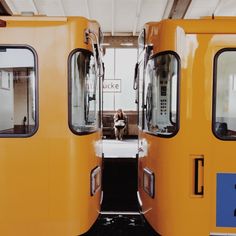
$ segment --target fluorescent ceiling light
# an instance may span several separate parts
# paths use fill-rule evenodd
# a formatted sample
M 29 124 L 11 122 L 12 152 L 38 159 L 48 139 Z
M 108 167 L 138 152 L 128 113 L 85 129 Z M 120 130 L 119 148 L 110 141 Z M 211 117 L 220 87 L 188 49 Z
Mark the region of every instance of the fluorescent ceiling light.
M 110 46 L 110 43 L 101 43 L 101 46 Z
M 135 44 L 131 43 L 122 43 L 119 45 L 124 46 L 133 46 Z

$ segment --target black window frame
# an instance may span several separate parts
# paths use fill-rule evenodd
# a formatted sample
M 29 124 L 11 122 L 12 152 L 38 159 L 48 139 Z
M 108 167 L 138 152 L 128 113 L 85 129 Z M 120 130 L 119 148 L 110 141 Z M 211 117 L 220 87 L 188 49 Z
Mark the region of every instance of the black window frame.
M 68 124 L 69 128 L 73 134 L 78 135 L 86 135 L 98 132 L 101 127 L 100 128 L 101 124 L 99 116 L 98 119 L 98 123 L 97 128 L 96 126 L 94 130 L 84 131 L 77 131 L 73 128 L 72 121 L 72 105 L 71 101 L 72 93 L 71 72 L 71 62 L 72 58 L 75 53 L 80 52 L 85 53 L 85 54 L 94 56 L 94 53 L 87 49 L 79 48 L 77 48 L 73 50 L 69 53 L 67 66 L 68 70 Z M 97 86 L 99 86 L 99 99 L 100 97 L 100 92 L 101 80 L 97 81 Z M 101 112 L 101 101 L 99 101 L 99 105 L 98 107 L 99 111 L 96 112 Z M 97 76 L 96 79 L 98 79 Z
M 138 114 L 137 121 L 137 125 L 139 130 L 143 130 L 144 128 L 144 110 L 143 106 L 144 96 L 144 85 L 145 73 L 145 69 L 144 60 L 142 59 L 137 63 L 138 67 L 138 71 L 137 75 L 138 79 L 137 99 L 137 116 Z M 142 82 L 144 83 L 140 84 L 140 76 L 142 76 Z M 141 96 L 140 95 L 140 89 L 142 89 L 142 93 Z M 140 104 L 140 98 L 141 97 L 142 97 L 141 100 L 142 104 Z M 142 71 L 142 75 L 141 75 L 140 71 Z M 141 117 L 140 115 L 141 112 Z M 142 66 L 142 70 L 141 68 Z
M 229 48 L 223 48 L 216 52 L 215 57 L 214 55 L 213 70 L 213 87 L 212 104 L 212 132 L 217 139 L 224 141 L 236 141 L 236 137 L 229 136 L 223 137 L 224 136 L 219 136 L 216 132 L 216 122 L 217 124 L 216 117 L 216 108 L 217 90 L 217 65 L 218 59 L 221 54 L 225 52 L 229 52 L 232 51 L 236 52 L 236 46 L 235 48 L 231 47 L 227 47 Z
M 39 128 L 39 87 L 38 82 L 39 84 L 38 67 L 38 55 L 36 51 L 32 46 L 24 44 L 13 44 L 15 45 L 9 44 L 0 44 L 0 50 L 7 49 L 26 49 L 32 52 L 34 59 L 35 78 L 35 120 L 35 125 L 33 131 L 27 134 L 19 134 L 13 133 L 15 134 L 3 134 L 5 133 L 0 134 L 0 138 L 28 138 L 34 136 L 37 132 Z
M 173 55 L 176 59 L 177 63 L 177 90 L 176 94 L 177 98 L 176 103 L 177 107 L 176 108 L 176 128 L 175 132 L 171 133 L 170 135 L 166 135 L 158 133 L 154 133 L 150 131 L 145 128 L 145 123 L 146 121 L 144 109 L 145 104 L 142 104 L 143 110 L 143 126 L 142 128 L 143 132 L 148 133 L 146 134 L 152 135 L 157 137 L 166 138 L 171 138 L 175 136 L 176 136 L 179 131 L 180 127 L 180 91 L 181 71 L 181 61 L 180 57 L 177 53 L 177 52 L 170 50 L 165 50 L 167 51 L 162 51 L 152 55 L 153 56 L 150 56 L 145 65 L 144 72 L 143 98 L 143 102 L 144 102 L 145 94 L 144 94 L 146 86 L 146 71 L 147 65 L 149 61 L 154 59 L 159 56 L 163 56 L 164 55 L 169 54 Z M 170 112 L 170 121 L 172 121 L 171 116 L 172 112 Z

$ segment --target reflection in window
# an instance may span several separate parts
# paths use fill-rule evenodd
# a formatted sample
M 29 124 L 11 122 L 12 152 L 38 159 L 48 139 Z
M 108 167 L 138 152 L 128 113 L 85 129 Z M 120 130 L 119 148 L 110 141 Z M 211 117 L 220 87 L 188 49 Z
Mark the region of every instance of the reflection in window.
M 215 80 L 216 85 L 215 98 L 215 108 L 214 127 L 214 131 L 217 136 L 221 138 L 236 138 L 236 102 L 235 104 L 236 98 L 236 51 L 224 51 L 218 56 L 217 61 L 217 72 Z
M 143 62 L 140 62 L 138 69 L 138 80 L 137 78 L 138 82 L 138 105 L 139 103 L 138 110 L 138 124 L 141 129 L 143 126 L 143 118 L 142 120 L 143 114 L 143 104 L 142 106 L 143 98 L 143 66 L 144 68 Z
M 98 93 L 99 85 L 97 82 L 95 70 L 95 63 L 94 58 L 92 54 L 83 50 L 74 53 L 71 58 L 71 71 L 70 86 L 71 90 L 70 105 L 70 123 L 71 129 L 75 132 L 88 132 L 95 131 L 98 127 L 98 112 L 99 91 Z
M 146 129 L 154 134 L 171 135 L 177 132 L 177 79 L 178 73 L 177 69 L 178 65 L 178 62 L 176 58 L 173 54 L 164 54 L 151 58 L 146 66 L 145 87 L 145 96 L 144 100 L 145 108 L 145 129 Z
M 26 48 L 7 47 L 0 47 L 0 136 L 24 135 L 28 136 L 34 133 L 36 129 L 36 103 L 35 60 L 34 55 L 32 51 Z

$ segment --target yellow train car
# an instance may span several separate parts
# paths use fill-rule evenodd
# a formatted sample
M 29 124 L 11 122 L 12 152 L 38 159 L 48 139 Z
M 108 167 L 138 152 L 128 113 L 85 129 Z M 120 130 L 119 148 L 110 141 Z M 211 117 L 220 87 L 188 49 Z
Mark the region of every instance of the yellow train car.
M 236 86 L 236 18 L 213 18 L 194 20 L 169 20 L 147 23 L 139 37 L 139 43 L 140 47 L 134 87 L 137 91 L 139 118 L 139 183 L 138 194 L 142 212 L 157 233 L 163 236 L 200 236 L 236 235 L 236 156 L 235 152 L 236 144 Z
M 102 67 L 100 46 L 101 36 L 100 27 L 97 22 L 80 17 L 20 17 L 0 17 L 0 190 L 0 235 L 9 236 L 17 235 L 22 236 L 32 235 L 37 236 L 71 236 L 80 235 L 87 231 L 95 221 L 100 210 L 101 188 L 101 162 L 99 144 L 101 138 L 99 113 L 100 108 Z

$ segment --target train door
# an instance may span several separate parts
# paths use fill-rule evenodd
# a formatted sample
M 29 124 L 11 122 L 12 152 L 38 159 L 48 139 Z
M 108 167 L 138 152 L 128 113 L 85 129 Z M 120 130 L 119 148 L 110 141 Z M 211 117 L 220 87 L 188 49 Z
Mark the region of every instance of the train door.
M 101 111 L 102 107 L 101 103 L 102 93 L 102 82 L 104 73 L 104 69 L 102 61 L 102 54 L 100 46 L 100 39 L 94 32 L 87 30 L 85 33 L 86 43 L 90 45 L 91 50 L 80 48 L 74 50 L 70 53 L 69 60 L 69 126 L 72 132 L 75 134 L 79 146 L 83 143 L 78 141 L 82 138 L 85 142 L 83 146 L 84 150 L 84 154 L 87 153 L 87 160 L 85 159 L 86 168 L 90 173 L 90 177 L 87 181 L 86 188 L 90 187 L 86 202 L 87 202 L 88 206 L 86 210 L 89 215 L 90 223 L 95 220 L 100 210 L 100 206 L 102 198 L 101 190 L 102 170 L 102 154 L 101 131 Z
M 171 52 L 165 52 L 157 55 L 151 58 L 148 63 L 145 69 L 146 77 L 145 75 L 144 92 L 144 102 L 145 106 L 144 113 L 144 129 L 149 131 L 154 134 L 169 136 L 175 134 L 177 131 L 176 123 L 177 119 L 176 113 L 177 109 L 177 60 L 175 55 Z
M 189 157 L 189 175 L 190 183 L 189 196 L 186 200 L 186 209 L 183 211 L 188 212 L 189 217 L 182 216 L 182 219 L 188 220 L 193 225 L 185 228 L 179 224 L 178 232 L 190 232 L 193 227 L 197 228 L 195 233 L 214 236 L 223 235 L 235 235 L 235 185 L 236 181 L 235 176 L 235 156 L 233 151 L 235 147 L 235 103 L 233 102 L 235 98 L 234 84 L 235 66 L 235 46 L 236 38 L 234 34 L 230 35 L 225 34 L 221 35 L 216 32 L 211 34 L 186 35 L 186 41 L 187 45 L 193 45 L 195 49 L 191 52 L 193 56 L 189 59 L 187 71 L 183 76 L 181 83 L 181 133 L 186 146 L 181 152 L 183 156 Z M 190 218 L 197 220 L 198 224 L 194 224 Z M 212 23 L 217 25 L 220 22 L 214 21 Z M 187 102 L 183 103 L 183 95 Z M 189 87 L 191 85 L 191 89 L 182 90 Z M 184 166 L 184 157 L 181 162 Z M 184 78 L 189 78 L 185 82 Z M 180 194 L 184 197 L 183 193 Z
M 139 87 L 142 92 L 139 97 L 141 113 L 141 124 L 139 132 L 140 143 L 139 168 L 139 189 L 142 211 L 148 221 L 160 235 L 210 235 L 214 236 L 225 235 L 235 235 L 235 185 L 236 181 L 235 174 L 235 119 L 236 115 L 235 102 L 235 45 L 236 39 L 234 29 L 224 26 L 236 23 L 232 20 L 211 20 L 205 20 L 206 26 L 200 21 L 167 21 L 148 27 L 150 31 L 147 37 L 153 44 L 153 53 L 144 66 L 144 78 Z M 170 39 L 167 43 L 166 38 Z M 175 36 L 179 33 L 179 37 Z
M 137 105 L 138 121 L 138 126 L 139 130 L 142 130 L 144 126 L 144 111 L 146 108 L 146 104 L 144 104 L 144 94 L 145 84 L 144 82 L 145 70 L 147 63 L 149 57 L 152 50 L 152 45 L 145 46 L 145 41 L 146 33 L 145 29 L 143 29 L 138 39 L 138 53 L 137 62 L 135 66 L 134 79 L 133 89 L 136 91 L 136 97 L 135 101 Z
M 163 143 L 169 143 L 169 140 L 178 132 L 179 126 L 178 101 L 179 75 L 179 58 L 177 54 L 171 51 L 165 51 L 148 57 L 148 59 L 145 64 L 143 78 L 138 79 L 140 80 L 139 88 L 140 92 L 139 99 L 139 109 L 141 109 L 140 115 L 142 118 L 140 119 L 139 150 L 139 191 L 142 208 L 142 211 L 152 215 L 149 219 L 155 226 L 155 219 L 157 212 L 151 211 L 157 204 L 157 182 L 161 192 L 164 182 L 160 182 L 162 177 L 162 170 L 165 174 L 165 170 L 159 168 L 164 163 L 158 164 L 158 162 L 162 162 L 160 157 L 165 155 L 162 152 L 169 150 L 168 146 L 164 146 Z M 165 194 L 159 192 L 160 195 Z M 157 156 L 160 158 L 157 160 Z
M 91 52 L 86 52 L 82 50 L 77 50 L 79 51 L 74 52 L 71 58 L 71 79 L 72 77 L 71 86 L 71 121 L 71 129 L 75 132 L 90 132 L 94 130 L 99 125 L 94 122 L 99 122 L 97 110 L 99 108 L 98 104 L 99 100 L 99 81 L 97 81 L 95 68 L 94 57 Z
M 211 144 L 215 146 L 212 152 L 211 162 L 212 164 L 211 171 L 214 175 L 211 180 L 215 182 L 213 186 L 214 192 L 213 191 L 215 209 L 212 213 L 214 225 L 211 228 L 211 235 L 235 235 L 232 233 L 236 233 L 236 227 L 235 218 L 236 214 L 235 201 L 236 168 L 235 167 L 235 154 L 234 154 L 236 135 L 236 106 L 235 102 L 236 94 L 236 76 L 235 61 L 236 51 L 235 44 L 236 40 L 236 36 L 234 35 L 230 37 L 226 35 L 224 39 L 225 47 L 220 49 L 216 48 L 214 56 L 213 98 L 212 131 L 216 137 Z M 215 36 L 220 39 L 220 36 Z M 234 43 L 232 45 L 232 38 Z
M 93 52 L 83 49 L 77 49 L 72 52 L 70 56 L 70 79 L 69 88 L 71 92 L 71 96 L 69 101 L 70 117 L 70 122 L 69 122 L 72 132 L 79 133 L 87 133 L 92 132 L 98 129 L 101 125 L 101 107 L 102 81 L 104 74 L 104 66 L 102 62 L 100 43 L 97 35 L 88 31 L 89 32 L 85 32 L 85 37 L 87 37 L 87 43 L 91 43 Z

